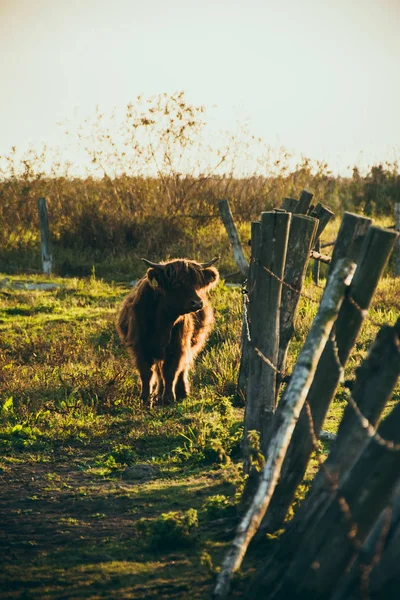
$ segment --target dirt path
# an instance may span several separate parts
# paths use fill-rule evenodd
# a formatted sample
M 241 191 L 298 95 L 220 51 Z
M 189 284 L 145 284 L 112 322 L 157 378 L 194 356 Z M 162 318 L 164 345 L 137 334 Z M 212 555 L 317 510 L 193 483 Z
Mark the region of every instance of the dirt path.
M 187 549 L 183 552 L 162 553 L 150 552 L 136 531 L 135 524 L 139 518 L 148 517 L 166 510 L 177 510 L 184 505 L 200 506 L 204 496 L 204 488 L 209 495 L 210 490 L 201 479 L 189 482 L 173 480 L 131 484 L 118 480 L 96 479 L 63 460 L 49 463 L 33 463 L 16 464 L 0 474 L 0 553 L 1 569 L 0 580 L 1 598 L 188 598 L 208 598 L 213 580 L 207 570 L 199 567 L 199 549 Z

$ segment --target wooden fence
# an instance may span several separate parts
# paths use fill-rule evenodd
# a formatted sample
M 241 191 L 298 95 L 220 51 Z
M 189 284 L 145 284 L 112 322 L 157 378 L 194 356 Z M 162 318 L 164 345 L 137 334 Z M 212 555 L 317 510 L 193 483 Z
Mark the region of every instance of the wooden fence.
M 246 401 L 243 447 L 245 469 L 249 475 L 244 496 L 246 509 L 218 576 L 214 597 L 223 598 L 228 594 L 233 572 L 239 568 L 253 536 L 282 529 L 297 489 L 302 482 L 312 453 L 316 448 L 323 423 L 338 386 L 343 381 L 344 369 L 368 311 L 374 292 L 398 237 L 397 231 L 373 226 L 371 219 L 349 213 L 344 214 L 331 258 L 323 254 L 316 244 L 333 213 L 323 205 L 311 206 L 312 195 L 304 191 L 299 200 L 285 198 L 281 209 L 263 213 L 259 222 L 252 223 L 251 258 L 244 290 L 242 357 L 238 388 Z M 388 565 L 393 563 L 393 553 L 385 544 L 390 527 L 398 532 L 400 508 L 392 518 L 384 513 L 393 493 L 400 497 L 400 432 L 400 403 L 396 405 L 376 431 L 376 426 L 400 374 L 400 318 L 395 326 L 381 328 L 350 389 L 344 388 L 348 403 L 328 459 L 320 468 L 308 494 L 263 566 L 255 575 L 247 592 L 246 598 L 301 599 L 343 599 L 358 586 L 367 589 L 378 548 L 387 566 L 379 564 L 380 574 L 371 578 L 387 577 Z M 329 264 L 327 283 L 312 326 L 290 377 L 286 372 L 287 349 L 294 331 L 294 320 L 310 257 Z M 256 431 L 265 463 L 261 474 L 253 467 L 251 442 Z M 370 561 L 367 565 L 363 553 L 357 567 L 348 568 L 364 546 Z M 287 383 L 278 402 L 280 385 Z M 228 214 L 222 201 L 220 211 Z

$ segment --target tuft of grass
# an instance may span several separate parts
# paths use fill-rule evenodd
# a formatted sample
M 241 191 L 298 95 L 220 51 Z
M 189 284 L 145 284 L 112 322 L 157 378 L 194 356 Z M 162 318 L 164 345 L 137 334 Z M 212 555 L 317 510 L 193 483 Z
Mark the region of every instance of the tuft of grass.
M 157 518 L 152 520 L 146 519 L 140 519 L 136 525 L 136 530 L 139 535 L 143 537 L 144 544 L 154 551 L 162 551 L 167 549 L 174 550 L 193 546 L 198 540 L 197 532 L 199 523 L 197 510 L 191 508 L 184 512 L 176 511 L 171 511 L 167 513 L 163 513 Z

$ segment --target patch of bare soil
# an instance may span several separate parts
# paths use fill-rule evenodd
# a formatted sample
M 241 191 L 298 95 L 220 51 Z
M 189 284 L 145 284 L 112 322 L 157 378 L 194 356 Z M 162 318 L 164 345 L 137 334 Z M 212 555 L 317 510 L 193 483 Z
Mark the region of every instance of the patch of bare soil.
M 33 462 L 10 465 L 0 475 L 0 598 L 7 598 L 171 598 L 208 598 L 211 590 L 212 576 L 199 566 L 199 549 L 188 549 L 181 553 L 165 553 L 151 552 L 136 531 L 135 524 L 139 518 L 155 516 L 166 510 L 177 510 L 183 505 L 202 505 L 205 484 L 198 480 L 192 487 L 180 482 L 147 482 L 131 484 L 123 480 L 109 480 L 97 478 L 63 460 L 50 463 Z

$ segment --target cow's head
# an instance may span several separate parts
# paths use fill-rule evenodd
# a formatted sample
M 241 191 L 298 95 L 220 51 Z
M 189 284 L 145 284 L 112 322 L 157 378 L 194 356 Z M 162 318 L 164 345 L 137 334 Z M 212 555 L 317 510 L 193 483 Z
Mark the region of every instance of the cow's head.
M 207 263 L 201 263 L 184 259 L 179 259 L 163 263 L 156 263 L 143 259 L 150 267 L 147 272 L 147 277 L 151 286 L 162 294 L 165 305 L 165 309 L 171 314 L 181 315 L 197 311 L 202 308 L 206 292 L 217 284 L 219 277 L 217 269 L 212 266 L 218 259 L 218 257 Z

